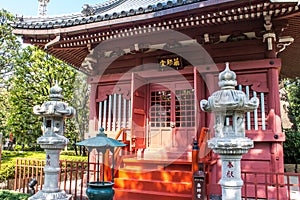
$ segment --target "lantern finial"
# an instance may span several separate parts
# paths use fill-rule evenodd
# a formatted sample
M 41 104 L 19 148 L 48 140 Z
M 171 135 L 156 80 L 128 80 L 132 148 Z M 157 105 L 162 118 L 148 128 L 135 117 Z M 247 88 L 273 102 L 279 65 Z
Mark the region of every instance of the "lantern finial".
M 106 137 L 107 137 L 107 135 L 104 131 L 104 129 L 105 128 L 101 127 L 100 126 L 99 131 L 97 135 L 97 136 Z
M 62 92 L 62 88 L 60 87 L 59 86 L 56 80 L 56 84 L 52 87 L 50 89 L 50 93 L 49 97 L 53 100 L 58 100 L 56 99 L 61 100 L 63 97 Z
M 235 72 L 231 71 L 229 67 L 229 62 L 226 62 L 225 64 L 226 66 L 225 70 L 219 74 L 219 85 L 221 88 L 222 89 L 234 89 L 237 84 L 236 77 L 236 76 Z

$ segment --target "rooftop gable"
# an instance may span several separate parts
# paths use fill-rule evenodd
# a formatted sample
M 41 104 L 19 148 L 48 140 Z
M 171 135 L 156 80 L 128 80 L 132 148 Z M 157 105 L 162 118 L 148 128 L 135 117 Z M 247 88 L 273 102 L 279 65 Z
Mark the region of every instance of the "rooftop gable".
M 13 25 L 15 28 L 24 29 L 53 29 L 59 27 L 60 28 L 92 23 L 96 22 L 109 21 L 109 23 L 114 23 L 113 20 L 127 17 L 129 21 L 132 20 L 131 17 L 143 14 L 152 13 L 159 11 L 163 11 L 167 10 L 169 11 L 158 15 L 153 13 L 152 17 L 159 17 L 159 15 L 171 14 L 175 12 L 182 12 L 182 9 L 172 9 L 172 8 L 189 6 L 185 8 L 186 11 L 192 9 L 214 5 L 233 1 L 231 0 L 218 0 L 216 1 L 208 0 L 143 0 L 110 0 L 101 4 L 92 5 L 85 4 L 81 13 L 76 13 L 67 15 L 39 17 L 21 18 L 18 22 Z

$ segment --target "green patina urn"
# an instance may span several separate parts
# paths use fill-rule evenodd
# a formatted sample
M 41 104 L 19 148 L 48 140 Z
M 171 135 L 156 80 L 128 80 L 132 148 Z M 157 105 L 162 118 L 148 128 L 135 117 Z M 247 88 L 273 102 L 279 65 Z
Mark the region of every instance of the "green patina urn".
M 113 185 L 115 185 L 111 182 L 90 182 L 89 184 L 88 182 L 88 187 L 86 191 L 87 197 L 88 195 L 89 200 L 113 200 L 114 192 Z

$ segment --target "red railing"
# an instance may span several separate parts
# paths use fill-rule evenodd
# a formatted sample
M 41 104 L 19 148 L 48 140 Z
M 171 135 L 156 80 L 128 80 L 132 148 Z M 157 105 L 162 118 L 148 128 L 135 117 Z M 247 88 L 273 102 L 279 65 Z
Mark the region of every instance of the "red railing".
M 242 178 L 244 182 L 244 185 L 242 189 L 242 194 L 245 199 L 268 199 L 285 200 L 300 199 L 300 173 L 277 173 L 255 172 L 247 172 L 243 171 L 242 174 Z
M 16 161 L 15 174 L 14 186 L 14 190 L 20 192 L 27 193 L 28 189 L 27 186 L 29 181 L 33 178 L 37 180 L 39 184 L 35 186 L 35 190 L 38 191 L 36 190 L 42 189 L 43 179 L 44 173 L 43 169 L 45 165 L 45 161 L 26 159 L 17 159 Z
M 300 174 L 294 173 L 274 173 L 260 172 L 256 172 L 242 171 L 242 178 L 244 182 L 244 185 L 242 189 L 242 194 L 244 199 L 275 199 L 279 200 L 300 199 Z M 210 173 L 212 164 L 215 164 L 216 160 L 212 160 L 212 158 L 210 154 L 204 158 L 199 160 L 199 153 L 200 147 L 204 141 L 205 136 L 208 135 L 209 139 L 209 129 L 204 127 L 203 126 L 200 133 L 197 137 L 199 148 L 193 147 L 192 158 L 192 169 L 194 173 L 198 170 L 199 163 L 202 163 L 204 172 L 206 176 L 205 179 L 207 185 L 211 180 Z M 209 199 L 210 194 L 209 187 L 206 188 L 207 198 Z M 195 191 L 192 192 L 195 193 Z
M 300 195 L 300 173 L 269 173 L 242 171 L 242 177 L 244 184 L 242 191 L 243 199 L 269 199 L 286 200 L 299 199 Z M 60 161 L 61 167 L 61 171 L 59 177 L 59 187 L 68 193 L 73 195 L 73 200 L 87 200 L 85 193 L 86 189 L 87 173 L 87 162 Z M 36 191 L 42 189 L 44 174 L 43 169 L 44 165 L 44 161 L 19 158 L 16 163 L 15 174 L 15 179 L 14 190 L 19 192 L 28 193 L 27 183 L 34 177 L 39 183 L 34 187 Z M 90 163 L 90 181 L 96 180 L 97 168 L 96 163 Z M 210 191 L 206 191 L 208 192 L 207 196 L 210 196 Z
M 87 174 L 88 162 L 81 162 L 69 161 L 61 160 L 60 162 L 61 170 L 59 174 L 59 188 L 65 190 L 67 194 L 72 194 L 74 200 L 88 200 L 85 194 L 87 178 Z M 45 162 L 44 161 L 29 159 L 18 158 L 16 161 L 15 173 L 14 190 L 20 192 L 25 193 L 29 192 L 28 183 L 33 177 L 39 182 L 35 187 L 35 191 L 41 190 L 43 185 L 44 177 L 44 170 L 43 172 Z M 97 163 L 90 163 L 90 182 L 97 179 L 96 175 L 97 169 Z

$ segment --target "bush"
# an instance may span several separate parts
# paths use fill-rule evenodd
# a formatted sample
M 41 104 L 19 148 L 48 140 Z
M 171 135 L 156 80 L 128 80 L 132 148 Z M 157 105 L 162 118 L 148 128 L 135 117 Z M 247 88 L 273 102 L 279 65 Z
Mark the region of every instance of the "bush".
M 297 132 L 291 129 L 287 129 L 289 130 L 285 130 L 286 140 L 284 143 L 284 160 L 286 164 L 299 164 L 300 160 L 300 132 Z
M 0 172 L 0 182 L 2 182 L 9 179 L 14 179 L 15 173 L 16 159 L 19 158 L 24 158 L 41 160 L 45 160 L 46 157 L 45 152 L 22 152 L 22 153 L 14 151 L 3 151 L 2 154 L 2 160 Z M 85 156 L 75 156 L 61 155 L 59 160 L 76 161 L 83 162 L 87 162 L 87 157 Z
M 39 146 L 41 145 L 27 145 L 27 144 L 22 146 L 22 145 L 17 144 L 16 146 L 15 144 L 14 151 L 22 151 L 20 150 L 27 151 L 43 151 L 43 149 Z
M 0 193 L 0 199 L 3 200 L 27 200 L 30 196 L 29 194 L 25 194 L 21 193 L 13 192 L 5 190 L 1 190 Z
M 6 180 L 14 178 L 15 172 L 15 162 L 11 163 L 9 163 L 1 164 L 0 177 L 0 182 L 2 182 Z
M 73 156 L 77 156 L 76 155 L 75 151 L 63 151 L 59 154 L 62 155 Z
M 14 150 L 17 151 L 21 151 L 22 150 L 22 146 L 20 145 L 15 145 L 15 146 Z
M 15 171 L 16 161 L 17 158 L 32 158 L 41 160 L 45 159 L 45 153 L 43 152 L 25 152 L 21 153 L 16 151 L 3 151 L 2 153 L 2 157 L 0 173 L 0 182 L 2 182 L 9 179 L 13 179 L 15 175 Z

